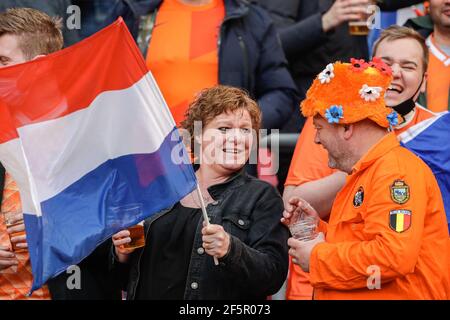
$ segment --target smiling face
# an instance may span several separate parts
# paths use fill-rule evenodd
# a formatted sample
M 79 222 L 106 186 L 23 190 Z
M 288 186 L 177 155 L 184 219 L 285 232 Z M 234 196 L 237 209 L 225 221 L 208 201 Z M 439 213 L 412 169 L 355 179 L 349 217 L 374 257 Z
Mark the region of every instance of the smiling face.
M 202 141 L 202 157 L 201 165 L 208 165 L 215 169 L 215 171 L 228 174 L 236 171 L 242 168 L 249 158 L 250 151 L 254 140 L 252 132 L 252 123 L 250 115 L 248 111 L 244 109 L 238 109 L 233 111 L 222 113 L 214 118 L 203 128 Z
M 333 124 L 328 123 L 324 118 L 319 115 L 315 115 L 313 119 L 313 123 L 316 130 L 316 133 L 314 141 L 316 144 L 320 144 L 327 150 L 328 154 L 328 166 L 333 169 L 338 169 L 343 170 L 344 167 L 343 164 L 346 159 L 346 153 L 342 146 L 342 140 L 340 134 L 341 125 Z
M 380 42 L 373 56 L 379 57 L 388 65 L 392 68 L 393 80 L 385 96 L 386 105 L 392 107 L 398 105 L 403 102 L 412 97 L 417 90 L 424 75 L 423 50 L 421 46 L 416 40 L 409 38 L 393 40 L 386 39 Z M 412 99 L 416 100 L 419 92 L 425 89 L 425 81 L 423 81 L 421 89 Z
M 441 28 L 450 29 L 450 0 L 431 0 L 430 3 L 430 13 L 434 24 Z

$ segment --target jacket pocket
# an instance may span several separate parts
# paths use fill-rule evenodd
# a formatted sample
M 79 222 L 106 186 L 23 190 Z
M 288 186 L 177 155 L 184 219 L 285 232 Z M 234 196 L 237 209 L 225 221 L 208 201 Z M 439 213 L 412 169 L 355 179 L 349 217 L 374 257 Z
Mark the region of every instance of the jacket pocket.
M 225 231 L 234 236 L 238 238 L 242 241 L 245 242 L 249 228 L 250 228 L 250 220 L 243 217 L 237 214 L 232 214 L 230 215 L 225 216 L 222 218 L 223 222 L 223 226 Z
M 361 241 L 367 240 L 367 235 L 364 233 L 365 223 L 360 213 L 357 213 L 356 215 L 351 218 L 345 220 L 340 223 L 341 227 L 344 228 L 348 235 L 350 237 L 355 240 L 363 240 Z

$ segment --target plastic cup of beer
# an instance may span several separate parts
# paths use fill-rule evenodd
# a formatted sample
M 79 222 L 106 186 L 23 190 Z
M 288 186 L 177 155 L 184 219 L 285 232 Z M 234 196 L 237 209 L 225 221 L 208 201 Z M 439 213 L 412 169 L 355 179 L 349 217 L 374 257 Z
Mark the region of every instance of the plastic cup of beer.
M 142 221 L 136 225 L 132 226 L 126 229 L 130 232 L 130 234 L 131 242 L 128 243 L 123 245 L 124 249 L 134 249 L 139 248 L 145 246 L 144 220 Z
M 23 213 L 20 211 L 5 211 L 7 212 L 3 212 L 3 215 L 6 227 L 9 228 L 17 226 L 21 224 L 24 224 L 23 217 Z M 24 248 L 19 248 L 17 247 L 17 243 L 12 243 L 11 241 L 11 247 L 13 252 L 24 252 L 28 250 Z M 9 235 L 10 242 L 12 237 L 15 237 L 25 235 L 25 231 L 18 231 L 20 232 L 15 232 L 11 234 L 7 234 Z
M 298 240 L 305 241 L 313 240 L 318 234 L 318 218 L 302 214 L 299 219 L 298 219 L 289 225 L 290 232 L 294 238 Z
M 363 14 L 359 20 L 355 21 L 351 21 L 348 23 L 349 33 L 350 35 L 357 36 L 367 36 L 369 33 L 369 19 L 373 9 L 373 0 L 370 5 L 366 6 L 366 14 Z
M 369 34 L 369 29 L 366 20 L 361 20 L 357 21 L 351 21 L 348 23 L 349 31 L 350 35 L 357 36 L 365 36 Z

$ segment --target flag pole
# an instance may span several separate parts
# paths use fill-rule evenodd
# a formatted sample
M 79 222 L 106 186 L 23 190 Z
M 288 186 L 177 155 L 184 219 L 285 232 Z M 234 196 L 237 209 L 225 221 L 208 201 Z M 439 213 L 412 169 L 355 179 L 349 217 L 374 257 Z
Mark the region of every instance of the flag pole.
M 199 185 L 197 182 L 196 186 L 197 188 L 197 192 L 200 199 L 201 207 L 203 215 L 203 218 L 206 223 L 207 227 L 210 224 L 205 205 L 201 190 Z M 219 265 L 219 263 L 217 257 L 213 256 L 215 265 Z

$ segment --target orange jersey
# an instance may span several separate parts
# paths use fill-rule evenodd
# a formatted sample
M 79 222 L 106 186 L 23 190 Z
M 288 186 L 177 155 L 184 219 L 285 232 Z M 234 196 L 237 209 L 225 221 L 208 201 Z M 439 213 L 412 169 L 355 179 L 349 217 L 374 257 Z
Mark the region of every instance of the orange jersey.
M 326 150 L 320 145 L 314 143 L 315 130 L 313 125 L 312 118 L 308 118 L 298 140 L 291 163 L 285 185 L 300 185 L 307 182 L 317 180 L 327 176 L 337 171 L 328 167 L 328 158 Z M 287 281 L 286 298 L 294 300 L 305 299 L 312 299 L 312 288 L 309 282 L 309 278 L 308 274 L 303 272 L 299 266 L 290 263 L 289 272 L 289 276 Z M 395 134 L 400 134 L 412 126 L 422 121 L 434 116 L 434 113 L 416 104 L 415 112 L 406 116 L 406 120 L 404 124 L 400 124 L 395 130 Z
M 400 146 L 394 133 L 390 133 L 370 149 L 366 155 L 356 163 L 344 186 L 337 196 L 333 206 L 326 232 L 326 241 L 313 248 L 310 258 L 310 281 L 315 289 L 314 298 L 322 299 L 448 299 L 450 287 L 449 270 L 450 256 L 447 223 L 440 191 L 434 175 L 425 163 L 408 150 Z
M 429 59 L 427 87 L 427 108 L 435 112 L 440 112 L 450 110 L 450 99 L 449 95 L 450 87 L 450 57 L 437 47 L 433 35 L 431 35 L 426 42 L 429 48 Z
M 48 290 L 45 286 L 41 289 L 34 291 L 31 297 L 26 296 L 30 291 L 32 283 L 32 272 L 28 252 L 17 252 L 16 255 L 19 265 L 0 270 L 0 300 L 18 300 L 51 299 Z M 3 194 L 3 198 L 1 206 L 2 212 L 11 211 L 20 211 L 21 207 L 20 196 L 16 184 L 8 173 L 5 174 L 5 186 Z M 0 244 L 5 247 L 11 247 L 9 236 L 6 230 L 6 225 L 2 214 L 2 218 L 0 220 Z
M 225 8 L 222 0 L 213 0 L 211 4 L 201 6 L 185 5 L 176 0 L 164 0 L 158 11 L 146 59 L 147 65 L 154 76 L 178 126 L 183 119 L 189 104 L 197 93 L 201 90 L 218 84 L 218 40 L 221 24 L 225 15 Z

